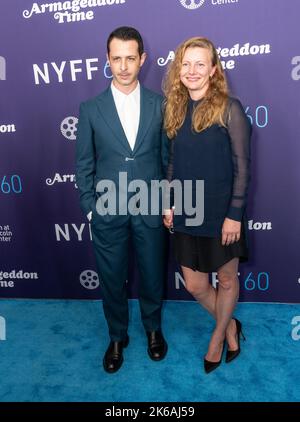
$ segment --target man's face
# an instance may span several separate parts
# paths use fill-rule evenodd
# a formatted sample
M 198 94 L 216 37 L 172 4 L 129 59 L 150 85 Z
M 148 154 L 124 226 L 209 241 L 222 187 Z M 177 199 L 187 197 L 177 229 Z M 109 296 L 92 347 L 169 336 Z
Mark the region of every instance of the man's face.
M 138 45 L 137 41 L 133 40 L 124 41 L 117 38 L 113 38 L 110 43 L 109 49 L 109 53 L 107 57 L 110 65 L 113 76 L 115 86 L 121 90 L 127 90 L 134 87 L 136 83 L 140 69 L 144 62 L 147 54 L 143 53 L 140 57 L 138 50 Z

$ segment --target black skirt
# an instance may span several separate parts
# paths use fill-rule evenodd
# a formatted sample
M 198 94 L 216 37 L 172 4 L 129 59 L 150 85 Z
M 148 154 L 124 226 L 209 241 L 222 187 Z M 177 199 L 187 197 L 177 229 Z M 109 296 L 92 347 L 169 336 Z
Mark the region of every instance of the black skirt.
M 229 245 L 222 245 L 221 238 L 216 238 L 200 236 L 194 236 L 181 232 L 176 231 L 174 234 L 174 251 L 177 262 L 181 265 L 196 271 L 207 273 L 217 271 L 222 266 L 234 258 L 239 258 L 240 262 L 246 262 L 248 259 L 248 251 L 247 242 L 243 228 L 242 229 L 239 241 Z

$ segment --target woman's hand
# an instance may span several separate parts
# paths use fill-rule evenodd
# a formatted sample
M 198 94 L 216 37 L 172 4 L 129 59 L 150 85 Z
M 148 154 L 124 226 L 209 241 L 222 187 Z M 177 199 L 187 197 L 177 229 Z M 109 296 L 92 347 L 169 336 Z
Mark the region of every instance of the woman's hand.
M 164 209 L 163 212 L 164 216 L 163 217 L 163 223 L 166 228 L 169 229 L 173 226 L 173 218 L 174 210 L 172 209 Z
M 222 229 L 222 245 L 228 245 L 233 243 L 239 240 L 240 239 L 241 227 L 241 222 L 236 221 L 228 218 L 225 218 Z

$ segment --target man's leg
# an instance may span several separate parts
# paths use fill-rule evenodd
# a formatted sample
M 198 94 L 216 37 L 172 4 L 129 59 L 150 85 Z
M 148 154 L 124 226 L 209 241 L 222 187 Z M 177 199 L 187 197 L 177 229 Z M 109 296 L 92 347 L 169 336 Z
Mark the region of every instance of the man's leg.
M 139 284 L 139 298 L 142 321 L 148 337 L 148 353 L 151 359 L 156 360 L 160 360 L 164 358 L 167 352 L 167 345 L 161 331 L 161 311 L 166 273 L 166 234 L 163 226 L 156 228 L 150 228 L 144 224 L 143 220 L 139 216 L 131 218 L 132 237 L 136 255 L 140 275 Z
M 165 235 L 165 230 L 163 226 L 156 228 L 151 228 L 145 225 L 142 219 L 139 216 L 131 218 L 131 225 L 132 237 L 140 276 L 139 283 L 139 297 L 142 321 L 146 331 L 151 331 L 161 329 L 161 309 L 166 275 L 165 270 L 166 266 Z
M 103 301 L 103 307 L 109 330 L 109 334 L 112 341 L 121 341 L 125 340 L 127 336 L 128 320 L 128 304 L 126 288 L 126 283 L 128 268 L 128 251 L 129 229 L 128 225 L 112 228 L 103 228 L 103 225 L 98 225 L 96 221 L 92 226 L 93 241 Z

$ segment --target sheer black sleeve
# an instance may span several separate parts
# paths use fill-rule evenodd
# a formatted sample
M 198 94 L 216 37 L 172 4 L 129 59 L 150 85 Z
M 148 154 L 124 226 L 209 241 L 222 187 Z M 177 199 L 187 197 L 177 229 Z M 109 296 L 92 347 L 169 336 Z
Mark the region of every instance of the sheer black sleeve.
M 236 99 L 230 99 L 227 123 L 231 146 L 231 151 L 233 166 L 233 185 L 231 201 L 227 214 L 228 218 L 241 222 L 246 205 L 248 189 L 250 178 L 250 140 L 252 128 L 249 120 L 245 113 L 241 103 Z

